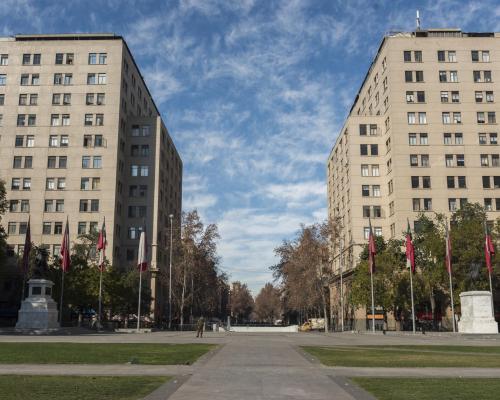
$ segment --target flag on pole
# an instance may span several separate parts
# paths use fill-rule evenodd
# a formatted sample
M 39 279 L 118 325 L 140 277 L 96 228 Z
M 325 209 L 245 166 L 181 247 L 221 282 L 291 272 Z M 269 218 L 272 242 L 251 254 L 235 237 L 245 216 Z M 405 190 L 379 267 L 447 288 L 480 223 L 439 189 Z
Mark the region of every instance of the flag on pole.
M 448 226 L 447 222 L 446 224 L 446 237 L 445 241 L 446 249 L 445 262 L 448 273 L 451 274 L 452 270 L 452 254 L 451 241 Z
M 69 238 L 69 233 L 68 220 L 67 218 L 65 229 L 61 246 L 60 255 L 62 260 L 61 265 L 63 272 L 67 272 L 69 270 L 70 266 L 70 259 Z
M 30 254 L 32 246 L 31 240 L 30 223 L 30 219 L 29 217 L 28 221 L 25 238 L 25 242 L 24 246 L 22 263 L 23 273 L 26 274 L 30 271 L 29 270 Z
M 485 234 L 485 247 L 484 245 L 486 264 L 489 272 L 491 275 L 493 271 L 492 264 L 492 258 L 495 254 L 495 249 L 493 244 L 492 239 L 487 226 L 486 222 L 486 220 L 484 224 Z
M 409 221 L 407 219 L 407 223 L 406 244 L 406 252 L 407 268 L 411 268 L 411 272 L 414 273 L 415 271 L 415 262 L 414 245 L 413 245 L 411 233 Z
M 147 250 L 146 235 L 145 231 L 142 231 L 140 237 L 138 253 L 138 269 L 141 271 L 146 271 L 148 266 L 147 259 Z
M 369 220 L 369 235 L 368 252 L 368 256 L 370 272 L 373 273 L 375 272 L 375 261 L 376 249 L 374 237 L 371 224 L 371 220 Z
M 105 221 L 105 217 L 104 219 L 101 230 L 100 229 L 97 245 L 97 249 L 99 252 L 99 257 L 98 266 L 101 271 L 104 269 L 105 261 L 105 250 L 107 245 L 106 234 Z

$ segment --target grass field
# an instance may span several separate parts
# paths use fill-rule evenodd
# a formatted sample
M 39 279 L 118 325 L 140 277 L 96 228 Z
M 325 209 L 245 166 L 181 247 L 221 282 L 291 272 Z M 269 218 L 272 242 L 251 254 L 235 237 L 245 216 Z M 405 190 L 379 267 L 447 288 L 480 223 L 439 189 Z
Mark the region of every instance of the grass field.
M 307 346 L 302 349 L 319 359 L 322 364 L 329 366 L 366 367 L 485 367 L 500 368 L 500 347 L 450 346 L 420 346 L 335 346 L 327 347 Z
M 0 400 L 24 400 L 28 399 L 45 400 L 135 400 L 141 399 L 171 378 L 165 377 L 138 377 L 134 376 L 118 377 L 61 376 L 38 376 L 0 375 Z
M 351 380 L 381 400 L 468 400 L 472 399 L 489 400 L 495 400 L 499 399 L 500 393 L 500 379 L 453 378 L 366 378 L 351 378 Z
M 0 343 L 0 363 L 15 364 L 21 363 L 34 364 L 61 364 L 65 363 L 72 364 L 120 364 L 129 363 L 159 365 L 191 364 L 204 354 L 212 349 L 215 345 L 203 344 L 167 344 L 115 343 L 109 344 L 101 343 L 97 344 L 87 343 L 40 343 Z

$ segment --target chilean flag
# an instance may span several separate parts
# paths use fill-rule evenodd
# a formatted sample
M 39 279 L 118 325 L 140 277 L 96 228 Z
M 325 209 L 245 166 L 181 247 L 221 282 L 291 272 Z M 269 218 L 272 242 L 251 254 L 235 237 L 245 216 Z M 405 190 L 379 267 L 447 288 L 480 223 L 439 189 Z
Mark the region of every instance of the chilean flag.
M 101 230 L 100 229 L 97 245 L 97 249 L 99 252 L 99 257 L 98 266 L 101 271 L 104 269 L 105 261 L 105 250 L 107 245 L 106 234 L 105 221 L 105 217 L 104 219 Z
M 411 268 L 411 272 L 414 273 L 415 271 L 415 262 L 414 245 L 413 245 L 411 233 L 409 221 L 407 221 L 408 226 L 407 224 L 406 243 L 406 250 L 407 268 Z
M 484 224 L 485 230 L 485 247 L 484 245 L 485 253 L 486 265 L 490 274 L 492 274 L 493 270 L 492 263 L 492 258 L 495 254 L 495 250 L 490 233 L 489 232 L 486 223 Z
M 371 224 L 371 220 L 369 220 L 369 229 L 370 227 L 369 235 L 368 252 L 368 256 L 370 272 L 373 273 L 375 272 L 375 261 L 376 249 L 374 237 Z
M 138 252 L 138 269 L 141 271 L 146 271 L 148 266 L 147 259 L 147 250 L 146 235 L 145 231 L 142 231 L 140 236 Z
M 68 219 L 67 219 L 61 247 L 60 254 L 62 260 L 61 265 L 62 270 L 65 272 L 69 271 L 70 265 L 70 259 L 69 238 L 69 234 Z

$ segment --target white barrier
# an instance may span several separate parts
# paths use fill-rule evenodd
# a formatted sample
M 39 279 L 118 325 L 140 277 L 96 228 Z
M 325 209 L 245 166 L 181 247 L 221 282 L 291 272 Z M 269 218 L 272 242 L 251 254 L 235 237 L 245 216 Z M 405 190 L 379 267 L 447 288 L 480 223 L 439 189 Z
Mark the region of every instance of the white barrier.
M 287 327 L 281 326 L 230 326 L 230 332 L 255 333 L 298 333 L 298 325 L 285 326 Z

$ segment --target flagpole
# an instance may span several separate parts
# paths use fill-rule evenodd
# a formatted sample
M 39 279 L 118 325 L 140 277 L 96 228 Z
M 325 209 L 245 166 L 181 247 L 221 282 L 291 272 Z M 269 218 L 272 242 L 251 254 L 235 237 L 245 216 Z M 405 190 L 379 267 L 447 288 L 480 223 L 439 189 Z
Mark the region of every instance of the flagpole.
M 142 265 L 139 265 L 140 271 L 139 288 L 138 305 L 138 309 L 137 328 L 137 332 L 141 331 L 140 330 L 140 320 L 141 302 L 141 297 L 142 279 Z
M 413 273 L 412 271 L 412 267 L 410 264 L 410 278 L 411 294 L 411 298 L 412 316 L 412 323 L 413 331 L 414 335 L 416 333 L 415 318 L 414 299 L 413 284 L 412 277 Z
M 454 302 L 453 292 L 452 279 L 452 275 L 450 270 L 449 272 L 449 277 L 450 291 L 451 301 L 452 319 L 453 330 L 454 334 L 456 332 L 455 321 Z
M 374 295 L 373 276 L 373 272 L 372 268 L 370 268 L 371 278 L 371 293 L 372 311 L 372 330 L 374 334 L 375 332 L 375 316 L 374 299 Z
M 343 241 L 341 237 L 340 242 L 340 295 L 341 315 L 341 327 L 342 333 L 344 330 L 344 318 L 343 287 Z
M 489 270 L 489 281 L 491 297 L 491 302 L 493 318 L 495 318 L 494 305 L 493 295 L 493 291 L 492 280 L 491 273 Z
M 98 325 L 97 329 L 100 330 L 102 325 L 101 324 L 102 303 L 102 267 L 100 267 L 100 271 L 99 290 L 99 296 L 98 315 Z
M 64 272 L 64 268 L 62 268 L 62 274 L 61 289 L 60 302 L 60 306 L 59 319 L 60 325 L 62 328 L 62 321 L 63 303 L 64 284 L 64 278 L 65 274 Z

